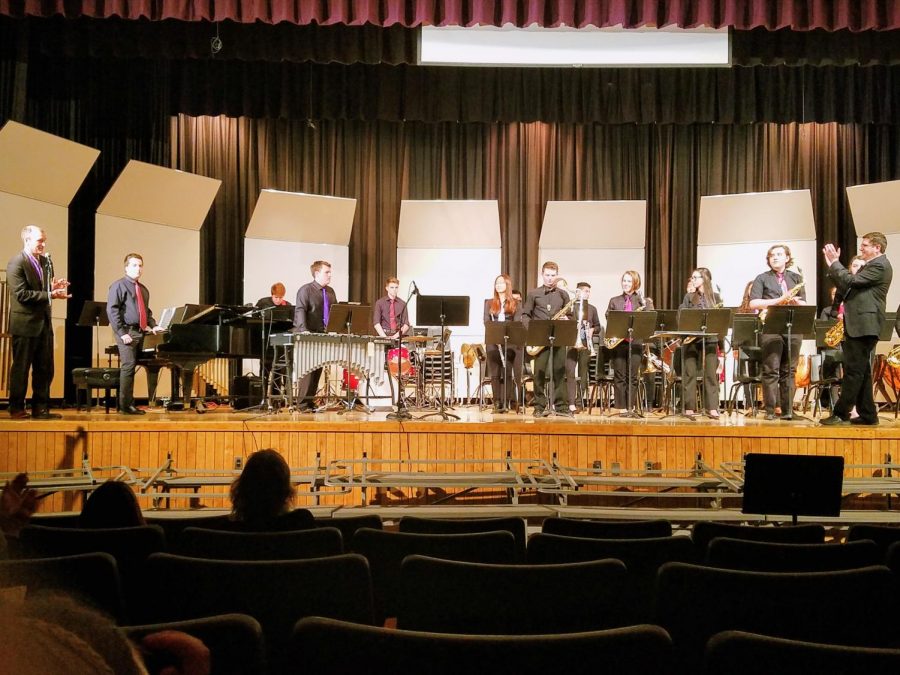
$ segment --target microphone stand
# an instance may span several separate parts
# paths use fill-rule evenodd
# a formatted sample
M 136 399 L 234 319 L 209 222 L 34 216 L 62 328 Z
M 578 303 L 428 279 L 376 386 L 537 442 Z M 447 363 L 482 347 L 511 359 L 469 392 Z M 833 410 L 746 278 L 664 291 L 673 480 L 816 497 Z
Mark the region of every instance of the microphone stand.
M 392 412 L 387 415 L 385 419 L 398 420 L 405 420 L 412 419 L 412 415 L 407 408 L 403 388 L 401 361 L 402 337 L 402 324 L 400 325 L 397 341 L 396 359 L 397 379 L 397 391 L 396 412 Z M 405 302 L 405 308 L 408 316 L 408 307 L 411 297 L 418 294 L 418 288 L 413 286 L 413 290 L 409 292 Z M 390 373 L 388 367 L 388 376 L 390 379 Z M 403 313 L 401 311 L 401 318 Z

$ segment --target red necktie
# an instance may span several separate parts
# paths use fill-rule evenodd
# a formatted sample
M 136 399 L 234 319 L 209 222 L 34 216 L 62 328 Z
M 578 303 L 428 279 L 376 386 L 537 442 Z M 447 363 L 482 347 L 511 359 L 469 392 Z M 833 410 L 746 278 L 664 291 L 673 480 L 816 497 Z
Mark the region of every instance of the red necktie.
M 390 299 L 390 307 L 389 328 L 391 335 L 396 331 L 397 327 L 395 312 L 395 299 Z
M 147 315 L 143 297 L 142 294 L 141 287 L 138 281 L 134 281 L 135 285 L 136 298 L 139 316 L 139 325 L 142 331 L 147 329 Z

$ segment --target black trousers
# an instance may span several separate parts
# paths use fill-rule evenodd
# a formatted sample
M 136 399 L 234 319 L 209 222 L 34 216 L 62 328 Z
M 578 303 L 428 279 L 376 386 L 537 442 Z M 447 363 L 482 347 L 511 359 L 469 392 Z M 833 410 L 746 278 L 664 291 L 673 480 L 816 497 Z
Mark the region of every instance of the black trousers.
M 792 410 L 796 367 L 798 361 L 802 338 L 798 336 L 792 336 L 790 343 L 790 363 L 788 356 L 788 341 L 786 335 L 768 335 L 762 334 L 760 340 L 762 371 L 761 375 L 765 408 L 767 413 L 773 413 L 776 406 L 780 406 L 783 414 L 790 414 Z
M 505 375 L 501 358 L 501 349 L 499 345 L 490 344 L 486 345 L 486 356 L 495 407 L 503 401 L 504 392 L 503 388 L 504 378 L 506 383 L 506 401 L 510 408 L 514 406 L 516 399 L 516 389 L 522 378 L 522 365 L 524 352 L 523 348 L 507 347 L 505 355 L 506 364 Z
M 629 343 L 624 340 L 612 350 L 611 360 L 613 371 L 613 378 L 615 402 L 616 407 L 622 409 L 638 407 L 638 379 L 641 365 L 643 345 L 640 341 Z M 627 375 L 629 347 L 631 351 L 631 372 L 629 378 Z M 626 381 L 630 386 L 630 391 L 626 392 Z
M 702 372 L 703 384 L 703 406 L 708 410 L 716 410 L 719 406 L 719 378 L 717 373 L 718 359 L 715 342 L 707 342 L 706 347 L 705 358 L 700 359 L 703 346 L 700 342 L 694 342 L 684 347 L 683 364 L 682 368 L 685 400 L 685 408 L 689 410 L 694 409 L 697 399 L 697 378 Z
M 834 414 L 847 419 L 854 404 L 858 413 L 863 420 L 870 421 L 877 419 L 877 408 L 874 401 L 872 377 L 872 356 L 878 341 L 878 336 L 866 336 L 853 338 L 846 335 L 843 342 L 844 374 L 841 385 L 841 391 L 837 402 L 834 407 Z
M 556 409 L 561 410 L 567 409 L 566 396 L 566 357 L 567 347 L 556 347 L 552 348 L 545 348 L 534 358 L 534 408 L 544 410 L 547 406 L 547 397 L 545 391 L 545 387 L 550 378 L 550 360 L 552 350 L 552 361 L 554 384 L 553 396 Z
M 12 335 L 12 361 L 10 369 L 9 412 L 24 411 L 29 372 L 32 379 L 32 414 L 45 411 L 49 408 L 50 388 L 54 372 L 53 333 L 49 321 L 44 324 L 40 334 L 34 337 Z
M 129 344 L 125 344 L 120 335 L 115 335 L 115 340 L 118 348 L 120 364 L 119 405 L 120 410 L 134 406 L 134 378 L 137 361 L 137 357 L 140 353 L 143 342 L 143 334 L 139 331 L 129 331 L 133 341 Z M 151 395 L 155 397 L 155 386 Z

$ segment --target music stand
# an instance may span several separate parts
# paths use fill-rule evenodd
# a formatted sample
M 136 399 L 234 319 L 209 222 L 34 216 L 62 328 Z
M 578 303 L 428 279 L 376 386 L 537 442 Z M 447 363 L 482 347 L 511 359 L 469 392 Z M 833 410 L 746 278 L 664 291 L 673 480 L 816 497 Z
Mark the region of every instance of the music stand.
M 430 296 L 418 295 L 416 309 L 417 323 L 421 325 L 439 325 L 441 330 L 439 343 L 441 352 L 441 391 L 439 411 L 424 415 L 421 419 L 439 415 L 445 421 L 450 418 L 461 419 L 456 415 L 447 413 L 445 403 L 445 363 L 447 330 L 447 326 L 467 326 L 469 322 L 469 308 L 470 298 L 466 296 Z
M 892 341 L 894 336 L 896 326 L 897 312 L 886 312 L 884 321 L 879 334 L 879 341 Z
M 794 306 L 790 305 L 777 305 L 769 307 L 763 327 L 763 334 L 770 335 L 787 335 L 788 358 L 789 368 L 793 361 L 791 338 L 795 334 L 801 337 L 808 334 L 815 334 L 816 307 L 811 305 Z M 793 416 L 793 402 L 795 382 L 794 376 L 790 374 L 788 383 L 790 394 L 787 414 Z M 808 421 L 814 421 L 802 415 L 797 416 Z M 782 416 L 786 412 L 782 410 Z
M 325 329 L 325 333 L 338 333 L 345 342 L 345 368 L 347 372 L 346 395 L 342 408 L 337 414 L 342 414 L 353 411 L 357 405 L 362 407 L 366 413 L 372 413 L 371 409 L 362 402 L 357 393 L 353 391 L 350 384 L 351 362 L 351 336 L 356 335 L 371 335 L 371 320 L 372 308 L 368 305 L 340 303 L 331 306 L 329 310 L 329 320 Z
M 91 327 L 94 329 L 96 362 L 97 367 L 101 367 L 100 361 L 99 338 L 99 327 L 111 325 L 110 324 L 107 312 L 107 302 L 85 301 L 80 315 L 76 325 L 83 327 Z
M 548 367 L 550 374 L 550 384 L 551 396 L 546 410 L 550 411 L 550 414 L 559 414 L 555 407 L 555 380 L 553 358 L 553 350 L 558 341 L 560 347 L 574 346 L 577 337 L 578 329 L 577 322 L 566 320 L 531 320 L 528 325 L 526 339 L 526 343 L 531 346 L 541 346 L 550 349 Z
M 626 412 L 619 415 L 625 418 L 643 418 L 643 414 L 633 406 L 632 381 L 632 351 L 631 346 L 634 340 L 643 340 L 654 333 L 657 323 L 657 310 L 643 311 L 633 311 L 611 310 L 607 312 L 607 337 L 622 337 L 627 336 L 628 340 L 626 386 Z
M 503 375 L 503 394 L 500 409 L 505 409 L 508 401 L 508 382 L 506 362 L 508 347 L 511 343 L 514 347 L 523 347 L 526 343 L 526 336 L 527 332 L 524 325 L 521 321 L 491 321 L 485 323 L 485 344 L 495 344 L 501 349 L 501 364 Z M 493 392 L 495 401 L 499 392 Z M 517 383 L 521 377 L 516 378 Z
M 719 338 L 726 335 L 731 323 L 732 308 L 683 308 L 678 311 L 678 325 L 680 331 L 699 331 L 703 333 L 701 337 L 701 376 L 705 378 L 706 354 L 706 342 L 707 336 Z M 701 400 L 708 415 L 709 408 L 704 386 L 700 388 L 702 393 Z M 682 413 L 685 406 L 684 393 L 685 379 L 682 375 Z M 684 356 L 682 352 L 682 374 L 684 366 Z
M 793 525 L 797 525 L 798 516 L 840 517 L 844 463 L 843 457 L 748 453 L 745 458 L 742 513 L 768 515 L 791 515 Z

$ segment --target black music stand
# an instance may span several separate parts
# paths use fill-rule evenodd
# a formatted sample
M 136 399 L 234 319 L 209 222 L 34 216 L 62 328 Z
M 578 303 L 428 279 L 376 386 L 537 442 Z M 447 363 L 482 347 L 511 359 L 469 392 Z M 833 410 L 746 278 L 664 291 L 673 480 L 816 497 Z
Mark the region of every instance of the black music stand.
M 632 356 L 631 341 L 645 339 L 652 335 L 656 327 L 657 321 L 657 310 L 633 311 L 611 310 L 607 312 L 607 337 L 622 337 L 626 336 L 629 341 L 627 354 L 626 395 L 626 412 L 619 415 L 625 418 L 643 418 L 643 414 L 634 405 L 631 381 L 632 363 Z
M 419 419 L 425 419 L 434 416 L 438 416 L 445 420 L 450 418 L 461 419 L 456 415 L 447 413 L 445 405 L 445 363 L 447 331 L 447 326 L 467 326 L 469 322 L 469 308 L 470 298 L 466 296 L 431 296 L 417 295 L 416 320 L 419 325 L 439 325 L 441 330 L 439 343 L 441 352 L 441 391 L 439 411 L 424 415 Z
M 768 307 L 762 333 L 768 335 L 787 335 L 788 359 L 789 365 L 793 363 L 793 356 L 791 344 L 791 338 L 794 334 L 802 337 L 809 334 L 815 334 L 816 307 L 812 305 L 777 305 Z M 790 395 L 787 414 L 793 416 L 793 402 L 795 382 L 794 376 L 789 376 L 789 387 Z M 811 422 L 814 421 L 802 415 L 797 416 Z M 786 412 L 782 410 L 782 416 Z
M 351 363 L 351 337 L 355 335 L 371 335 L 371 323 L 372 307 L 367 305 L 344 303 L 338 303 L 330 307 L 328 324 L 325 329 L 325 333 L 335 333 L 342 334 L 342 338 L 345 342 L 345 368 L 347 373 L 346 394 L 342 409 L 338 411 L 338 415 L 354 411 L 357 406 L 362 407 L 365 412 L 372 413 L 371 409 L 362 402 L 357 393 L 353 391 L 350 383 Z
M 578 332 L 578 325 L 576 321 L 564 320 L 531 320 L 528 325 L 526 339 L 526 343 L 531 346 L 540 346 L 551 349 L 548 364 L 548 369 L 550 373 L 550 394 L 546 410 L 551 415 L 557 415 L 561 413 L 555 409 L 555 380 L 553 358 L 553 350 L 559 342 L 559 347 L 567 347 L 574 346 Z
M 269 337 L 275 323 L 276 310 L 292 310 L 292 308 L 273 305 L 266 307 L 248 307 L 246 312 L 242 316 L 248 319 L 247 324 L 258 323 L 260 327 L 260 377 L 261 399 L 259 403 L 240 410 L 233 408 L 233 412 L 245 413 L 260 410 L 265 410 L 267 415 L 275 412 L 271 397 L 271 389 L 266 370 L 266 353 L 269 348 Z
M 701 364 L 700 373 L 705 379 L 706 351 L 706 337 L 724 338 L 731 324 L 732 308 L 683 308 L 678 311 L 678 325 L 680 331 L 696 331 L 704 333 L 700 338 L 702 352 L 700 360 Z M 684 356 L 682 351 L 682 413 L 684 413 L 685 405 L 684 395 L 685 379 L 683 375 L 684 361 Z M 708 414 L 709 407 L 706 398 L 704 385 L 701 389 L 701 401 L 704 406 L 704 414 Z
M 85 301 L 80 315 L 76 325 L 82 327 L 92 327 L 94 330 L 95 351 L 97 367 L 101 367 L 100 361 L 99 338 L 99 327 L 111 325 L 110 324 L 107 312 L 107 302 Z
M 508 346 L 523 347 L 526 343 L 526 330 L 524 324 L 520 321 L 491 321 L 485 323 L 485 344 L 495 344 L 501 349 L 501 366 L 503 370 L 503 389 L 500 409 L 505 411 L 508 401 L 508 381 L 506 363 Z M 498 392 L 492 392 L 496 401 Z M 517 382 L 521 379 L 521 375 L 515 378 Z M 517 402 L 517 413 L 520 408 Z
M 797 525 L 798 516 L 840 517 L 844 466 L 844 457 L 749 453 L 745 457 L 742 514 L 791 515 L 793 525 Z

